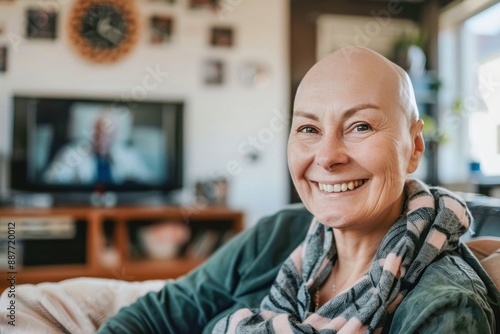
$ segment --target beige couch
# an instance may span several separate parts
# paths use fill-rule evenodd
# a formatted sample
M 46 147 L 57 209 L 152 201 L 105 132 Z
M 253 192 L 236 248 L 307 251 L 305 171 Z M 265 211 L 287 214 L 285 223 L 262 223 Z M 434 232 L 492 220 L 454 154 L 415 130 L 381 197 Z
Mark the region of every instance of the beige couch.
M 150 291 L 158 291 L 166 281 L 159 280 L 140 282 L 129 282 L 107 279 L 85 278 L 68 279 L 58 283 L 44 283 L 36 285 L 21 285 L 16 288 L 15 308 L 15 327 L 9 325 L 7 321 L 9 314 L 8 308 L 12 299 L 8 297 L 8 291 L 4 292 L 0 298 L 0 333 L 69 333 L 73 334 L 94 333 L 107 318 L 115 314 L 121 307 L 131 304 L 139 297 Z M 500 238 L 485 237 L 470 240 L 466 243 L 476 255 L 490 275 L 498 288 L 500 288 Z
M 107 318 L 115 314 L 122 307 L 131 304 L 139 297 L 150 291 L 160 290 L 166 281 L 156 280 L 140 282 L 129 282 L 110 279 L 88 278 L 76 278 L 62 281 L 58 283 L 43 283 L 35 285 L 29 284 L 16 286 L 15 299 L 8 297 L 8 290 L 4 291 L 0 299 L 0 333 L 64 333 L 79 334 L 94 333 Z M 15 327 L 8 323 L 10 311 L 8 309 L 11 300 L 15 300 Z
M 492 279 L 498 289 L 500 290 L 500 238 L 492 237 L 477 237 L 479 238 L 472 239 L 467 242 L 467 245 L 475 255 L 480 261 L 482 265 Z

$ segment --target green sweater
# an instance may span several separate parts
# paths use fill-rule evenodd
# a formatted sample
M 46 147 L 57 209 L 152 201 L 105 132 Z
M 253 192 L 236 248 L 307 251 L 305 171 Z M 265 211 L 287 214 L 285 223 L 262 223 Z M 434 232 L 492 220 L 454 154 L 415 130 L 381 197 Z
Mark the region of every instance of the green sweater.
M 218 251 L 201 266 L 187 275 L 176 280 L 167 282 L 162 290 L 149 293 L 130 306 L 121 309 L 118 314 L 103 325 L 97 333 L 211 333 L 217 321 L 229 313 L 241 308 L 258 308 L 262 300 L 269 290 L 276 277 L 281 265 L 289 255 L 304 239 L 312 218 L 311 214 L 301 206 L 284 210 L 273 216 L 262 219 L 256 226 L 241 233 Z M 447 253 L 441 256 L 427 268 L 416 287 L 406 296 L 386 326 L 384 332 L 391 333 L 458 333 L 477 334 L 495 333 L 495 323 L 500 323 L 500 294 L 474 257 L 463 247 L 459 253 Z

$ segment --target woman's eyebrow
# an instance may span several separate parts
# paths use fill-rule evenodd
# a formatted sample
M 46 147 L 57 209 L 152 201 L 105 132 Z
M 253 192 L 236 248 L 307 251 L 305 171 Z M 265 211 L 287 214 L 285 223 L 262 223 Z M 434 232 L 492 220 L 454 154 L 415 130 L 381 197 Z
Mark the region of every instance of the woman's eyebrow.
M 363 103 L 350 108 L 343 112 L 343 117 L 346 118 L 350 117 L 351 116 L 357 112 L 361 110 L 370 109 L 375 109 L 380 110 L 380 107 L 376 105 L 369 103 Z
M 369 103 L 363 103 L 350 108 L 343 112 L 343 118 L 347 118 L 351 116 L 355 113 L 361 110 L 370 109 L 375 109 L 380 110 L 380 107 L 376 105 Z M 293 113 L 293 116 L 298 117 L 302 117 L 311 119 L 319 122 L 319 118 L 315 114 L 298 110 Z
M 319 121 L 319 118 L 315 115 L 314 114 L 302 111 L 295 111 L 293 114 L 294 118 L 295 116 L 307 118 L 317 121 Z

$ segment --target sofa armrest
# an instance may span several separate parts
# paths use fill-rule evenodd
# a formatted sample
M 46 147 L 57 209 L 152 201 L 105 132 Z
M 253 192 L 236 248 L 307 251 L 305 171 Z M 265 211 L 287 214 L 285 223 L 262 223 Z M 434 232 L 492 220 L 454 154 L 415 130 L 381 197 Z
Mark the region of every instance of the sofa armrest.
M 478 237 L 467 241 L 466 244 L 469 248 L 480 261 L 489 256 L 493 253 L 500 248 L 500 237 Z
M 466 244 L 469 248 L 479 260 L 482 266 L 488 274 L 498 289 L 500 289 L 500 237 L 477 237 L 479 238 L 472 239 L 466 242 Z
M 78 334 L 95 333 L 100 326 L 111 316 L 117 313 L 120 308 L 131 304 L 138 298 L 148 292 L 160 290 L 165 285 L 165 280 L 155 280 L 140 282 L 129 282 L 110 279 L 88 278 L 76 278 L 62 281 L 57 283 L 26 284 L 15 286 L 15 297 L 7 288 L 0 297 L 0 316 L 3 320 L 0 324 L 0 332 L 8 333 L 15 329 L 15 333 L 73 333 Z M 15 327 L 8 323 L 14 319 Z M 11 304 L 15 307 L 13 312 Z
M 481 261 L 481 264 L 489 275 L 498 289 L 500 290 L 500 248 L 493 253 Z

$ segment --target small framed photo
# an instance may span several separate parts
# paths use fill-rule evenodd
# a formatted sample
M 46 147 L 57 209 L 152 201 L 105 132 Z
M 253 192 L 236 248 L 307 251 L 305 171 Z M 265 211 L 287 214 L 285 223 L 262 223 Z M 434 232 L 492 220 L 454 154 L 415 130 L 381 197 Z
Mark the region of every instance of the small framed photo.
M 56 35 L 57 13 L 53 11 L 47 11 L 40 9 L 31 8 L 26 11 L 26 37 L 32 39 L 56 39 Z
M 230 27 L 213 27 L 211 31 L 210 41 L 210 45 L 211 45 L 215 47 L 231 47 L 233 44 L 233 29 Z
M 192 8 L 202 8 L 217 9 L 219 6 L 219 0 L 189 0 L 190 6 Z
M 229 47 L 233 46 L 233 28 L 227 27 L 213 27 L 211 32 L 210 35 L 210 45 L 217 47 Z
M 240 81 L 244 86 L 251 87 L 259 88 L 269 86 L 272 80 L 268 66 L 259 62 L 248 61 L 241 64 L 240 65 L 237 70 Z
M 7 46 L 0 46 L 0 73 L 3 73 L 7 71 L 7 50 L 8 52 Z
M 169 16 L 152 16 L 150 19 L 150 40 L 151 44 L 157 44 L 168 43 L 171 39 L 172 34 L 173 30 L 173 18 Z
M 209 59 L 204 62 L 202 70 L 203 80 L 206 85 L 222 85 L 224 82 L 224 74 L 225 68 L 223 61 L 214 59 Z

